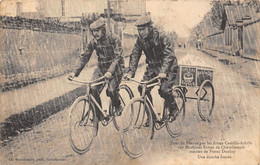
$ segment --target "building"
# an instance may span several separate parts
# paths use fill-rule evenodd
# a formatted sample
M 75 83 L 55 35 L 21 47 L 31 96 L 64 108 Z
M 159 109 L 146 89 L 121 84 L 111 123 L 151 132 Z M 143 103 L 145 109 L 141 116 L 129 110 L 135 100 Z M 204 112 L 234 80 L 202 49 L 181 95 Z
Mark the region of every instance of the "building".
M 1 10 L 1 15 L 10 16 L 19 16 L 40 18 L 45 17 L 77 17 L 82 16 L 82 13 L 104 13 L 104 9 L 106 9 L 108 0 L 54 0 L 56 1 L 50 0 L 4 0 L 0 2 Z M 145 0 L 110 0 L 111 5 L 111 9 L 113 9 L 117 14 L 121 14 L 127 16 L 139 16 L 145 14 Z
M 0 14 L 2 16 L 13 16 L 11 17 L 19 16 L 23 14 L 24 14 L 27 16 L 31 17 L 31 15 L 35 15 L 35 17 L 39 17 L 40 16 L 39 7 L 38 9 L 39 1 L 37 0 L 2 0 L 0 3 L 0 9 L 1 7 Z
M 12 17 L 18 16 L 28 18 L 33 18 L 56 17 L 60 17 L 64 16 L 69 17 L 77 17 L 82 16 L 82 13 L 91 13 L 95 12 L 102 13 L 107 6 L 107 1 L 105 0 L 54 0 L 56 1 L 50 0 L 4 0 L 0 2 L 1 11 L 0 15 L 5 16 L 14 16 Z
M 260 33 L 259 29 L 260 25 L 260 13 L 256 6 L 252 5 L 228 5 L 224 7 L 224 8 L 220 31 L 208 35 L 203 39 L 204 47 L 207 49 L 215 50 L 221 52 L 227 53 L 233 55 L 237 55 L 249 58 L 260 60 L 260 49 L 259 47 L 260 43 L 260 39 L 259 37 Z
M 225 8 L 222 21 L 221 28 L 224 32 L 224 45 L 226 46 L 230 46 L 237 55 L 248 54 L 250 50 L 249 51 L 250 48 L 252 52 L 252 47 L 257 47 L 257 45 L 260 45 L 259 40 L 260 42 L 259 37 L 255 37 L 260 35 L 259 34 L 259 29 L 258 29 L 260 21 L 260 13 L 255 11 L 257 10 L 251 5 L 246 6 L 238 5 L 231 5 L 229 6 L 225 6 Z

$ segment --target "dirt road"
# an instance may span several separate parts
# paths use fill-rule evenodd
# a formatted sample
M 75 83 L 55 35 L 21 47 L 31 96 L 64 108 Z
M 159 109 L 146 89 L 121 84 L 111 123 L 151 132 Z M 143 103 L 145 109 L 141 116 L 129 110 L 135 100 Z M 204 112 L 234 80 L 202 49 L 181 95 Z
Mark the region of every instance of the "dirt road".
M 120 143 L 120 134 L 117 132 L 112 123 L 106 127 L 100 126 L 98 134 L 90 151 L 82 155 L 76 154 L 71 148 L 68 139 L 68 121 L 69 109 L 66 109 L 50 117 L 45 121 L 39 125 L 35 126 L 32 130 L 21 134 L 8 143 L 1 147 L 1 164 L 70 164 L 137 164 L 199 164 L 203 163 L 226 164 L 256 164 L 259 157 L 259 138 L 259 109 L 260 105 L 259 98 L 260 91 L 258 87 L 254 86 L 244 77 L 239 74 L 239 72 L 209 56 L 195 50 L 176 50 L 180 64 L 195 65 L 201 64 L 215 68 L 213 84 L 215 89 L 215 107 L 212 115 L 211 122 L 202 121 L 199 116 L 197 110 L 196 101 L 190 100 L 186 101 L 186 115 L 184 127 L 181 135 L 177 138 L 170 137 L 165 128 L 155 132 L 154 138 L 152 143 L 143 156 L 137 159 L 130 159 L 124 152 Z M 154 88 L 153 95 L 155 106 L 159 112 L 163 102 Z M 145 66 L 142 66 L 135 76 L 140 79 Z M 195 89 L 189 89 L 189 94 L 194 94 Z M 102 99 L 108 101 L 104 93 L 102 93 Z

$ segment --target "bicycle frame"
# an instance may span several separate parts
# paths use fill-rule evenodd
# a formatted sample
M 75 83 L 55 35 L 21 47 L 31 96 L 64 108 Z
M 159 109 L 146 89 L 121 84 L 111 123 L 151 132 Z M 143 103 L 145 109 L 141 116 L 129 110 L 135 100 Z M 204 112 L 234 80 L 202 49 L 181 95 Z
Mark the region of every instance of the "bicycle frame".
M 144 99 L 144 103 L 143 108 L 145 108 L 147 102 L 149 107 L 150 105 L 151 111 L 152 109 L 152 114 L 155 115 L 156 119 L 156 121 L 161 121 L 160 116 L 156 113 L 155 112 L 154 106 L 153 105 L 150 100 L 146 94 L 146 92 L 149 87 L 153 87 L 161 84 L 161 77 L 158 77 L 158 76 L 148 81 L 142 82 L 137 81 L 131 78 L 129 78 L 127 79 L 140 85 L 141 85 L 142 91 L 141 97 Z M 158 80 L 157 82 L 153 82 L 157 80 Z M 139 111 L 138 114 L 139 116 Z M 143 117 L 144 119 L 144 114 Z M 143 118 L 142 121 L 143 123 Z
M 106 77 L 104 76 L 101 77 L 93 81 L 82 81 L 71 79 L 71 81 L 76 82 L 78 84 L 82 84 L 86 86 L 86 97 L 90 100 L 88 101 L 93 102 L 98 109 L 102 114 L 104 117 L 108 117 L 108 116 L 101 106 L 100 105 L 96 100 L 92 94 L 90 92 L 91 87 L 97 86 L 103 84 L 103 85 L 107 84 L 108 80 L 104 78 Z M 89 105 L 90 107 L 90 104 Z

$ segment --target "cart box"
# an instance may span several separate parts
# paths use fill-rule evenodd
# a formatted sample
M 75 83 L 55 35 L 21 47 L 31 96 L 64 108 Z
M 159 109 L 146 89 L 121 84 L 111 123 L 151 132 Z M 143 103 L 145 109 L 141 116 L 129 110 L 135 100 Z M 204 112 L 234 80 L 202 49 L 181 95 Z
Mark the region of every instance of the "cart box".
M 203 81 L 208 80 L 213 81 L 213 68 L 198 66 L 197 66 L 179 65 L 178 74 L 178 85 L 185 86 L 199 86 L 201 85 Z

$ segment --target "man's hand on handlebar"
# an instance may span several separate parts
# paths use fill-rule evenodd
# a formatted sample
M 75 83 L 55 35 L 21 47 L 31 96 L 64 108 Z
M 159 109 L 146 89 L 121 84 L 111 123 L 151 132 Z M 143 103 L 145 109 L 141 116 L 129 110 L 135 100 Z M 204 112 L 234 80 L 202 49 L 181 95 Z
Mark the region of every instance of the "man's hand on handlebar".
M 108 72 L 106 72 L 104 76 L 108 79 L 111 79 L 112 77 L 112 73 Z
M 159 73 L 158 76 L 159 77 L 163 79 L 167 78 L 167 77 L 166 73 Z

